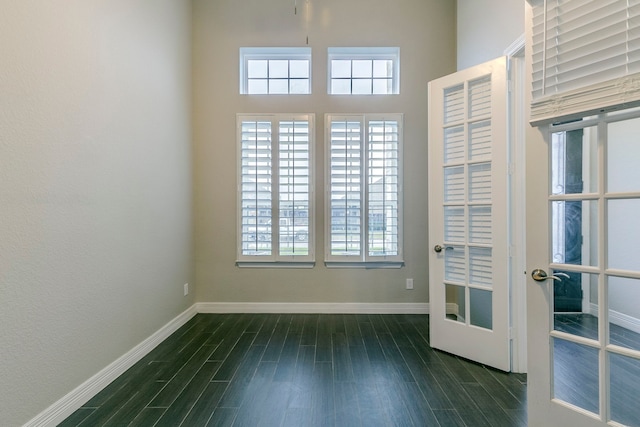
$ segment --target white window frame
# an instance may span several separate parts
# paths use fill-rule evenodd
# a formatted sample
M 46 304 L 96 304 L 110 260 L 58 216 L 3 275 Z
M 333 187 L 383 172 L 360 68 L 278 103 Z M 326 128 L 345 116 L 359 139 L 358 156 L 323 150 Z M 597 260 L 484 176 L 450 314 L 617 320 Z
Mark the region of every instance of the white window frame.
M 311 48 L 305 47 L 244 47 L 239 50 L 240 65 L 239 63 L 240 94 L 255 95 L 307 95 L 312 93 L 312 77 L 311 73 L 312 67 Z M 270 93 L 268 89 L 266 93 L 261 92 L 257 93 L 253 93 L 249 92 L 249 79 L 248 62 L 251 60 L 307 60 L 309 65 L 308 78 L 309 90 L 305 93 Z M 289 76 L 286 81 L 290 82 L 293 79 Z M 267 81 L 271 80 L 267 75 Z
M 327 76 L 327 88 L 328 94 L 337 96 L 342 95 L 348 96 L 369 95 L 387 96 L 399 94 L 400 90 L 400 49 L 397 47 L 328 47 Z M 385 93 L 375 93 L 372 85 L 371 93 L 363 94 L 353 93 L 353 81 L 359 78 L 350 77 L 351 85 L 351 93 L 333 93 L 332 81 L 339 78 L 332 76 L 332 60 L 392 60 L 391 92 Z M 376 79 L 372 74 L 371 79 Z
M 404 265 L 403 256 L 403 165 L 403 114 L 399 113 L 389 114 L 325 114 L 325 231 L 325 266 L 334 267 L 393 268 L 399 268 Z M 369 255 L 369 167 L 369 123 L 373 121 L 396 121 L 398 128 L 397 164 L 397 237 L 397 255 Z M 332 157 L 332 123 L 341 121 L 355 122 L 359 123 L 361 136 L 359 142 L 360 170 L 359 201 L 361 207 L 359 217 L 360 230 L 359 239 L 360 253 L 351 255 L 340 255 L 332 254 L 331 240 L 332 236 Z M 348 227 L 348 218 L 345 217 L 344 227 Z
M 237 188 L 237 260 L 236 264 L 240 267 L 277 267 L 310 268 L 314 266 L 315 256 L 314 252 L 315 244 L 315 200 L 314 184 L 315 142 L 315 114 L 237 114 L 236 118 L 238 159 Z M 270 222 L 271 242 L 271 254 L 243 254 L 243 177 L 242 130 L 243 122 L 259 122 L 257 121 L 271 122 L 271 151 L 270 155 L 271 179 L 270 187 L 271 195 L 271 217 Z M 280 233 L 281 221 L 289 218 L 280 218 L 281 187 L 280 176 L 280 163 L 285 157 L 280 154 L 280 123 L 289 121 L 306 121 L 308 126 L 308 189 L 307 236 L 308 251 L 307 255 L 282 255 L 280 251 Z M 258 234 L 256 230 L 256 243 L 258 239 Z

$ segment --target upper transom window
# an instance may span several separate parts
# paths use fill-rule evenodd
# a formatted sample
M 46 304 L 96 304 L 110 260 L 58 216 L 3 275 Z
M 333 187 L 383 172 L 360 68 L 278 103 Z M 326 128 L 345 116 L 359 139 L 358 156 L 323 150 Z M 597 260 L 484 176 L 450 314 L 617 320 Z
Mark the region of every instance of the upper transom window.
M 240 94 L 311 94 L 311 48 L 240 48 Z
M 329 66 L 328 77 L 328 89 L 330 94 L 366 95 L 377 94 L 386 95 L 399 93 L 399 47 L 340 47 L 328 49 L 328 62 Z

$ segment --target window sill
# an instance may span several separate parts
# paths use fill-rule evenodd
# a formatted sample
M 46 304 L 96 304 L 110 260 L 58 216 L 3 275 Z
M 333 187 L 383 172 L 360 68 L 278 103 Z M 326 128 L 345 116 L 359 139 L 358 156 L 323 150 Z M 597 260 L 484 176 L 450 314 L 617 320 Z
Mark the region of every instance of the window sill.
M 325 261 L 324 265 L 328 268 L 350 268 L 373 269 L 399 269 L 404 267 L 404 261 L 394 261 L 372 262 L 364 262 L 342 261 Z
M 240 268 L 284 268 L 307 269 L 312 269 L 315 265 L 315 261 L 300 261 L 296 262 L 284 261 L 236 261 L 236 266 Z

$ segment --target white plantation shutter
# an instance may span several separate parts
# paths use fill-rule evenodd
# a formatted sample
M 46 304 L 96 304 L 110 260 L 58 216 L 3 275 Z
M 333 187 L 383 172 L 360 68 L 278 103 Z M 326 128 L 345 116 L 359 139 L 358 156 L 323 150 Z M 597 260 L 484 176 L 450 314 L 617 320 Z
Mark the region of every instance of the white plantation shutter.
M 360 115 L 339 116 L 327 114 L 327 216 L 329 223 L 327 235 L 326 261 L 331 262 L 385 262 L 391 265 L 402 264 L 402 248 L 401 151 L 402 128 L 401 114 L 364 116 Z
M 330 182 L 329 186 L 330 226 L 329 252 L 331 256 L 361 256 L 362 244 L 361 234 L 362 228 L 363 190 L 362 149 L 362 122 L 357 119 L 351 118 L 330 120 L 329 172 Z
M 399 186 L 400 150 L 400 128 L 398 120 L 370 120 L 368 127 L 368 180 L 367 193 L 368 217 L 368 241 L 367 248 L 369 256 L 386 257 L 394 257 L 399 255 L 399 198 L 400 190 Z
M 241 187 L 240 195 L 241 205 L 241 227 L 240 236 L 241 255 L 268 256 L 272 254 L 271 230 L 272 208 L 272 162 L 271 139 L 271 121 L 241 121 L 241 169 L 240 173 Z
M 309 255 L 309 238 L 310 234 L 309 225 L 310 195 L 311 187 L 310 165 L 309 121 L 281 121 L 279 127 L 279 247 L 280 255 Z
M 238 262 L 313 262 L 313 240 L 312 155 L 313 115 L 270 115 L 264 116 L 238 115 L 239 143 L 239 198 Z
M 640 103 L 640 0 L 529 0 L 532 6 L 532 124 L 536 125 L 572 119 L 599 112 L 633 106 Z

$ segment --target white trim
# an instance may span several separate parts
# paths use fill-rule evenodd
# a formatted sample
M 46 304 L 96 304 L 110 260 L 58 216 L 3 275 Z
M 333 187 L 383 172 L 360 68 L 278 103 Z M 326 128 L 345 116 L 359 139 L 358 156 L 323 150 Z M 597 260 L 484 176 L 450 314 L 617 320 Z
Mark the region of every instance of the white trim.
M 90 378 L 25 424 L 23 427 L 55 426 L 63 421 L 69 416 L 113 381 L 145 356 L 158 345 L 197 314 L 196 305 L 193 305 L 165 325 L 149 337 Z
M 608 314 L 610 323 L 611 323 L 629 330 L 636 333 L 640 333 L 640 319 L 633 317 L 617 311 L 610 310 Z M 590 303 L 589 314 L 593 315 L 597 317 L 599 312 L 599 308 L 597 304 Z
M 284 303 L 242 302 L 222 302 L 218 303 L 210 302 L 208 303 L 196 303 L 196 308 L 198 313 L 287 313 L 306 314 L 311 313 L 334 314 L 429 314 L 429 303 L 333 303 L 329 302 L 323 303 Z

